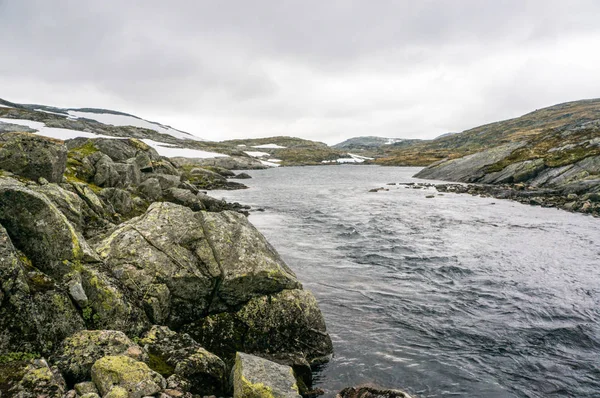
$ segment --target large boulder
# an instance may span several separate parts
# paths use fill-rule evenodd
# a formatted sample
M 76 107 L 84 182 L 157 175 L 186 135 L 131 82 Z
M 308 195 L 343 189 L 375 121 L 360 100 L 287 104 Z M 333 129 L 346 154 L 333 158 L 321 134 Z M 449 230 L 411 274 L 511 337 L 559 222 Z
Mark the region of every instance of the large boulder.
M 106 356 L 95 362 L 91 369 L 91 373 L 92 379 L 102 396 L 106 396 L 115 388 L 121 391 L 127 391 L 127 398 L 141 398 L 145 396 L 156 394 L 166 387 L 166 381 L 161 375 L 151 369 L 144 363 L 123 355 Z
M 283 365 L 255 356 L 239 352 L 236 354 L 235 365 L 232 372 L 233 384 L 233 394 L 234 398 L 300 398 L 299 390 L 291 367 Z
M 232 212 L 213 213 L 195 212 L 185 207 L 166 202 L 152 204 L 144 215 L 125 223 L 96 245 L 97 252 L 114 275 L 136 296 L 142 301 L 147 314 L 154 323 L 163 324 L 176 328 L 183 324 L 193 322 L 211 312 L 218 312 L 233 308 L 255 297 L 301 286 L 293 274 L 266 240 L 242 215 Z
M 230 362 L 237 351 L 255 354 L 292 366 L 300 372 L 306 372 L 306 366 L 324 362 L 332 352 L 332 342 L 326 331 L 325 323 L 314 296 L 309 292 L 302 290 L 285 290 L 279 293 L 254 298 L 236 312 L 226 312 L 210 315 L 194 323 L 186 325 L 183 329 L 207 349 Z
M 111 330 L 83 330 L 70 336 L 62 342 L 52 359 L 53 363 L 58 367 L 68 382 L 72 384 L 90 379 L 91 375 L 91 368 L 95 362 L 105 356 L 113 355 L 123 355 L 128 356 L 138 361 L 147 361 L 148 357 L 145 351 L 139 346 L 131 341 L 123 332 Z
M 189 391 L 195 394 L 222 396 L 226 394 L 227 386 L 227 369 L 225 363 L 218 357 L 203 348 L 187 334 L 177 333 L 164 326 L 155 326 L 139 341 L 150 356 L 149 366 L 166 377 L 176 375 L 180 381 L 185 381 Z
M 9 171 L 26 178 L 33 180 L 37 180 L 41 177 L 50 182 L 61 182 L 66 168 L 67 154 L 67 149 L 62 141 L 56 140 L 27 133 L 7 133 L 0 135 L 0 169 Z
M 47 197 L 28 188 L 5 179 L 0 181 L 0 223 L 5 227 L 13 242 L 40 270 L 51 275 L 61 275 L 69 271 L 65 261 L 95 260 L 95 256 L 81 236 L 67 219 Z

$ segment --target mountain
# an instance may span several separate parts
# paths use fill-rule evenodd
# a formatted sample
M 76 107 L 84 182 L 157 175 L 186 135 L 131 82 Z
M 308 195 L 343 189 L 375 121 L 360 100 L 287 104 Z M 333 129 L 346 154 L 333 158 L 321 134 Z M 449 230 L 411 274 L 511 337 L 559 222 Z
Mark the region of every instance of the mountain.
M 331 148 L 323 143 L 290 137 L 278 137 L 211 142 L 191 134 L 157 122 L 149 121 L 133 115 L 112 110 L 92 108 L 60 108 L 51 106 L 34 104 L 18 104 L 0 98 L 0 132 L 15 131 L 24 131 L 62 140 L 81 138 L 134 138 L 139 139 L 156 150 L 160 155 L 172 158 L 179 158 L 180 163 L 190 164 L 189 159 L 195 159 L 194 164 L 232 169 L 251 169 L 273 167 L 284 165 L 310 165 L 340 163 L 361 163 L 368 159 L 363 156 L 353 156 L 344 151 Z
M 434 162 L 447 158 L 452 159 L 461 157 L 509 143 L 528 142 L 539 136 L 555 129 L 574 128 L 588 122 L 600 119 L 600 99 L 590 99 L 564 103 L 537 110 L 520 117 L 476 127 L 459 133 L 441 137 L 428 141 L 423 141 L 407 147 L 389 150 L 374 162 L 384 165 L 426 166 Z
M 358 137 L 354 137 L 332 146 L 334 148 L 349 150 L 370 150 L 384 146 L 397 147 L 401 147 L 421 141 L 421 140 L 397 138 L 392 138 L 372 136 L 362 136 Z

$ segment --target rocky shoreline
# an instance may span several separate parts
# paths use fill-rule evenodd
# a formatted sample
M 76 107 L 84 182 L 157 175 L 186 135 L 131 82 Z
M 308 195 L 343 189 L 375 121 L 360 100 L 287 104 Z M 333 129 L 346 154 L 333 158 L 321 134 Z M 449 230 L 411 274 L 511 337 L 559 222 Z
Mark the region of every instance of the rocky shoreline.
M 265 238 L 246 219 L 246 207 L 214 199 L 202 191 L 215 186 L 241 188 L 241 184 L 228 182 L 230 171 L 176 164 L 136 139 L 75 139 L 65 143 L 27 133 L 5 133 L 0 138 L 0 397 L 188 397 L 210 396 L 263 397 L 311 395 L 311 367 L 327 362 L 334 350 L 315 297 L 307 291 Z
M 528 186 L 524 184 L 508 184 L 500 185 L 456 183 L 390 183 L 387 185 L 402 185 L 407 188 L 420 189 L 427 189 L 432 188 L 441 193 L 469 194 L 474 196 L 489 197 L 512 200 L 525 204 L 550 208 L 555 208 L 572 212 L 584 213 L 600 218 L 600 193 L 587 191 L 586 187 L 582 187 L 579 191 L 571 187 L 567 190 L 561 189 L 541 189 Z M 388 187 L 371 188 L 369 192 L 389 191 Z M 434 198 L 436 195 L 428 195 L 427 198 Z

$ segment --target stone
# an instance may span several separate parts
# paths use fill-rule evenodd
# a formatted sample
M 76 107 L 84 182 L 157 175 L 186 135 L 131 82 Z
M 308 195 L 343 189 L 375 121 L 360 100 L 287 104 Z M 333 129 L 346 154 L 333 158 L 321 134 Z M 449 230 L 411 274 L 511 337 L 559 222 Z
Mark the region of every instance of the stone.
M 121 388 L 128 392 L 128 398 L 141 398 L 147 395 L 152 395 L 157 393 L 166 387 L 166 382 L 162 376 L 148 367 L 145 363 L 137 361 L 127 356 L 106 356 L 96 361 L 91 369 L 91 373 L 92 379 L 102 396 L 106 396 L 114 387 Z
M 159 180 L 156 178 L 148 178 L 141 183 L 138 187 L 138 190 L 143 196 L 152 201 L 155 201 L 161 198 L 162 194 L 162 189 Z
M 107 155 L 103 154 L 99 160 L 94 165 L 96 170 L 93 181 L 94 184 L 100 187 L 114 187 L 122 185 L 122 178 L 115 165 L 115 162 Z
M 118 188 L 105 188 L 100 191 L 100 196 L 110 203 L 114 210 L 118 213 L 122 215 L 127 216 L 133 213 L 136 208 L 135 204 L 132 197 L 131 193 L 125 190 Z
M 89 381 L 85 382 L 83 382 L 75 384 L 74 388 L 77 393 L 77 394 L 82 395 L 90 393 L 98 393 L 98 391 L 94 383 Z
M 404 391 L 398 390 L 384 389 L 367 385 L 362 386 L 351 387 L 341 390 L 336 396 L 336 398 L 411 398 L 411 396 Z
M 164 199 L 171 202 L 187 207 L 194 211 L 207 210 L 201 198 L 197 195 L 186 189 L 174 188 L 170 188 L 164 192 Z
M 173 375 L 179 376 L 181 380 L 185 380 L 186 386 L 186 391 L 201 395 L 215 394 L 221 396 L 225 395 L 227 391 L 227 367 L 222 360 L 202 347 L 188 335 L 177 333 L 164 326 L 153 326 L 151 330 L 139 341 L 150 354 L 150 367 L 167 377 Z
M 278 364 L 256 356 L 239 352 L 236 354 L 235 365 L 232 372 L 233 384 L 233 394 L 234 398 L 300 398 L 299 392 L 292 368 L 288 366 Z
M 243 172 L 238 174 L 231 178 L 240 179 L 248 179 L 253 178 L 248 174 Z
M 66 216 L 68 220 L 78 231 L 82 231 L 83 219 L 83 209 L 85 205 L 84 201 L 75 193 L 68 190 L 56 184 L 49 184 L 51 183 L 33 188 L 33 190 L 44 195 Z
M 56 368 L 51 368 L 44 359 L 34 359 L 36 360 L 10 362 L 7 364 L 0 364 L 0 392 L 8 392 L 6 396 L 22 398 L 37 398 L 41 397 L 58 398 L 62 398 L 66 391 L 66 383 Z
M 95 362 L 103 357 L 111 355 L 123 355 L 128 356 L 138 361 L 148 361 L 148 354 L 139 346 L 131 341 L 123 332 L 111 330 L 83 330 L 65 339 L 52 359 L 69 383 L 75 383 L 84 381 L 90 379 L 92 366 Z
M 28 133 L 7 133 L 0 135 L 0 169 L 6 170 L 23 177 L 36 181 L 40 178 L 56 183 L 61 182 L 66 168 L 67 156 L 67 148 L 61 141 Z

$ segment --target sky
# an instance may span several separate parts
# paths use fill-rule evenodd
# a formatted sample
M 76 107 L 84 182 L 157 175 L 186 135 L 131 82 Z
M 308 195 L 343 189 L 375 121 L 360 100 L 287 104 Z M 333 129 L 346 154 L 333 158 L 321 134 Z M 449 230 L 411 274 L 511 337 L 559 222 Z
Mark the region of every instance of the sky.
M 491 0 L 292 0 L 168 0 L 0 0 L 0 98 L 19 103 L 35 103 L 64 107 L 97 107 L 121 111 L 166 124 L 210 140 L 286 135 L 295 136 L 333 144 L 354 136 L 372 135 L 388 137 L 429 139 L 448 132 L 458 132 L 486 123 L 516 117 L 542 107 L 568 101 L 600 97 L 600 22 L 600 1 L 594 0 Z

